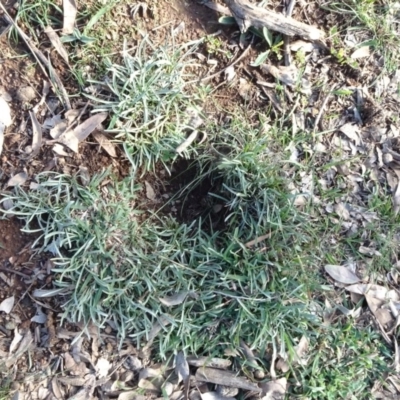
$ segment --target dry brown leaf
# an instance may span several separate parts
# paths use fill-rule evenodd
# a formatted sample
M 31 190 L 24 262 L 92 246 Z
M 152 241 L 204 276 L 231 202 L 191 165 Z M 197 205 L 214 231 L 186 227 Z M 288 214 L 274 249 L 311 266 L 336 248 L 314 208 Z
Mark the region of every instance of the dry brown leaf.
M 0 311 L 2 311 L 8 314 L 10 313 L 14 305 L 15 301 L 15 297 L 14 296 L 10 296 L 12 297 L 7 298 L 0 303 Z
M 161 388 L 163 383 L 163 380 L 159 378 L 152 378 L 151 380 L 143 379 L 139 379 L 138 386 L 141 389 L 158 392 L 161 392 Z
M 146 197 L 150 200 L 155 201 L 156 199 L 156 194 L 151 184 L 147 181 L 145 181 Z
M 178 383 L 183 382 L 184 386 L 184 400 L 188 399 L 189 390 L 189 386 L 190 372 L 188 363 L 184 354 L 181 350 L 176 356 L 175 359 L 175 372 L 178 376 Z
M 112 157 L 117 157 L 116 150 L 114 144 L 101 132 L 97 130 L 96 130 L 92 132 L 92 135 L 95 139 L 106 152 Z
M 360 280 L 357 276 L 344 266 L 334 265 L 325 265 L 325 271 L 336 281 L 345 284 L 354 284 L 359 282 Z
M 44 31 L 47 35 L 50 41 L 54 47 L 61 57 L 65 60 L 68 65 L 69 62 L 69 58 L 68 53 L 62 43 L 59 37 L 52 27 L 51 26 L 47 26 L 44 30 Z
M 204 367 L 198 369 L 195 375 L 197 382 L 206 382 L 233 387 L 245 390 L 256 392 L 261 392 L 260 388 L 257 384 L 252 382 L 245 377 L 239 376 L 235 373 L 231 371 L 220 370 L 214 368 Z
M 65 385 L 69 385 L 79 387 L 83 386 L 86 382 L 86 379 L 83 377 L 74 376 L 72 377 L 61 377 L 61 376 L 57 378 L 59 382 Z
M 21 341 L 23 337 L 24 336 L 20 334 L 18 330 L 18 328 L 17 327 L 14 331 L 14 337 L 10 345 L 9 352 L 10 354 L 14 352 L 18 346 Z
M 107 117 L 108 113 L 100 113 L 92 116 L 72 130 L 73 129 L 69 129 L 60 135 L 56 140 L 61 143 L 68 147 L 76 153 L 78 153 L 78 147 L 79 143 L 88 137 Z
M 69 156 L 69 154 L 65 151 L 63 146 L 60 144 L 55 144 L 52 149 L 55 153 L 61 156 Z
M 225 369 L 232 365 L 232 361 L 219 358 L 200 357 L 188 356 L 187 359 L 188 364 L 192 366 L 199 367 L 212 367 L 220 369 Z
M 179 292 L 173 295 L 162 298 L 159 298 L 160 302 L 165 305 L 169 307 L 178 305 L 183 303 L 186 298 L 188 294 L 188 292 L 186 291 L 181 291 L 183 292 Z
M 273 65 L 267 64 L 262 64 L 260 67 L 262 70 L 272 75 L 276 79 L 280 81 L 289 86 L 295 86 L 297 82 L 298 78 L 298 70 L 293 64 L 290 66 L 281 66 L 277 67 Z
M 377 298 L 367 293 L 366 295 L 365 293 L 365 298 L 368 304 L 369 308 L 374 315 L 382 326 L 384 329 L 388 324 L 392 324 L 394 322 L 394 318 L 388 308 L 383 308 L 384 304 L 385 306 L 385 301 Z
M 361 254 L 366 255 L 371 257 L 374 256 L 382 256 L 382 254 L 378 251 L 372 248 L 364 246 L 360 246 L 358 250 Z
M 24 184 L 28 178 L 28 176 L 26 172 L 22 172 L 15 175 L 11 178 L 9 180 L 6 184 L 6 187 L 10 187 L 19 186 Z
M 393 195 L 393 212 L 395 216 L 397 216 L 400 210 L 400 181 L 397 186 L 396 190 Z
M 363 295 L 365 296 L 367 294 L 380 300 L 386 300 L 399 301 L 399 294 L 394 290 L 390 290 L 385 287 L 379 285 L 373 284 L 363 284 L 360 283 L 345 287 L 345 289 L 351 292 Z
M 12 121 L 11 114 L 11 110 L 8 104 L 4 99 L 3 97 L 0 97 L 0 154 L 1 156 L 3 146 L 4 138 L 4 132 L 6 127 L 10 126 Z
M 262 384 L 262 387 L 264 395 L 261 399 L 262 400 L 283 400 L 285 397 L 286 392 L 287 388 L 287 379 L 285 378 L 281 378 L 274 381 L 267 382 Z
M 362 142 L 359 135 L 360 129 L 358 126 L 351 123 L 346 123 L 346 124 L 342 126 L 339 128 L 340 132 L 344 133 L 349 139 L 353 140 L 356 145 L 358 145 Z
M 119 393 L 118 400 L 145 400 L 148 398 L 140 393 L 139 395 L 137 391 L 129 391 L 127 392 Z
M 41 308 L 42 307 L 38 307 L 36 313 L 31 319 L 32 322 L 35 322 L 39 324 L 43 324 L 46 323 L 47 319 L 47 318 L 46 314 L 44 314 Z
M 41 126 L 38 121 L 34 112 L 30 111 L 29 110 L 29 114 L 31 119 L 33 132 L 32 141 L 32 152 L 29 156 L 29 158 L 33 158 L 33 157 L 37 156 L 40 151 L 41 146 L 42 142 L 42 130 Z
M 353 59 L 356 59 L 368 57 L 370 54 L 370 50 L 369 46 L 362 46 L 353 52 L 350 57 Z
M 63 0 L 63 29 L 62 33 L 65 35 L 74 33 L 74 29 L 75 21 L 77 13 L 77 9 L 75 0 Z
M 348 209 L 344 203 L 339 203 L 334 206 L 334 209 L 337 215 L 344 220 L 347 221 L 350 219 L 350 213 Z
M 295 350 L 297 358 L 296 360 L 299 364 L 304 365 L 306 365 L 306 361 L 302 359 L 304 358 L 304 357 L 308 351 L 309 347 L 309 342 L 306 336 L 302 336 L 299 343 L 295 346 Z
M 58 400 L 63 400 L 65 396 L 63 391 L 61 385 L 58 384 L 57 378 L 53 378 L 51 382 L 51 387 L 53 394 L 56 398 Z
M 198 135 L 198 130 L 193 130 L 190 135 L 177 147 L 175 151 L 180 155 L 185 150 L 192 144 L 197 137 Z
M 54 139 L 58 139 L 66 130 L 68 126 L 68 123 L 64 120 L 57 120 L 54 125 L 50 130 L 50 136 Z
M 281 378 L 274 381 L 267 382 L 262 384 L 263 393 L 265 393 L 265 395 L 260 399 L 263 400 L 276 400 L 281 399 L 283 400 L 285 397 L 287 386 L 287 382 L 286 378 Z
M 260 242 L 270 238 L 271 235 L 269 233 L 264 235 L 263 235 L 256 238 L 246 243 L 245 242 L 245 247 L 250 248 L 248 247 L 252 247 Z

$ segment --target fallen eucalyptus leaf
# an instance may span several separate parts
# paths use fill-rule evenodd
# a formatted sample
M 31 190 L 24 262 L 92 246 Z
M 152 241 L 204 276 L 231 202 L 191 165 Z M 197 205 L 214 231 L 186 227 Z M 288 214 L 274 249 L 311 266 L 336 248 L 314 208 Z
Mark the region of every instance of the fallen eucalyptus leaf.
M 156 199 L 156 194 L 153 188 L 149 182 L 147 181 L 143 182 L 145 183 L 146 193 L 146 197 L 150 200 L 155 201 Z
M 0 311 L 2 311 L 8 314 L 10 313 L 14 305 L 15 301 L 15 297 L 14 296 L 10 296 L 12 297 L 7 298 L 0 303 Z
M 9 106 L 2 96 L 1 98 L 0 96 L 0 153 L 1 155 L 4 141 L 4 132 L 6 127 L 10 126 L 12 121 L 11 114 L 11 110 Z
M 265 393 L 261 400 L 272 400 L 283 399 L 285 396 L 287 388 L 287 379 L 285 378 L 281 378 L 274 381 L 267 382 L 262 384 L 263 393 Z
M 11 354 L 15 351 L 17 347 L 23 338 L 23 335 L 20 334 L 18 330 L 18 328 L 17 327 L 14 331 L 14 337 L 10 345 L 9 352 Z
M 37 156 L 40 151 L 41 146 L 42 142 L 42 128 L 38 121 L 34 112 L 30 111 L 29 112 L 30 118 L 31 118 L 33 134 L 32 139 L 32 152 L 29 156 L 29 158 L 33 158 L 33 157 Z
M 355 293 L 360 294 L 365 296 L 367 294 L 381 300 L 386 300 L 399 301 L 400 297 L 396 290 L 390 290 L 385 287 L 379 285 L 373 284 L 364 284 L 358 283 L 345 288 L 346 290 Z
M 28 176 L 26 172 L 22 172 L 20 173 L 15 175 L 11 178 L 9 180 L 6 184 L 6 187 L 10 187 L 19 186 L 24 184 L 28 178 Z
M 336 281 L 345 284 L 354 284 L 359 282 L 360 280 L 358 277 L 347 268 L 343 266 L 335 265 L 325 265 L 325 271 Z
M 353 59 L 356 59 L 368 57 L 370 54 L 370 50 L 369 46 L 362 46 L 353 52 L 350 57 Z
M 344 133 L 349 139 L 353 140 L 356 145 L 358 145 L 362 142 L 359 135 L 360 129 L 357 125 L 350 123 L 346 123 L 346 124 L 342 126 L 339 128 L 340 132 Z
M 178 305 L 183 303 L 183 302 L 186 298 L 188 294 L 188 292 L 186 291 L 181 291 L 183 292 L 179 292 L 171 296 L 163 297 L 165 298 L 159 298 L 160 302 L 165 305 L 169 307 Z
M 68 65 L 69 61 L 69 58 L 68 53 L 62 43 L 59 37 L 52 27 L 51 26 L 47 26 L 44 30 L 44 31 L 47 35 L 50 41 L 56 50 L 60 55 L 66 62 Z
M 114 144 L 101 132 L 97 130 L 96 130 L 92 132 L 92 135 L 95 139 L 106 152 L 112 157 L 117 157 L 116 150 Z
M 204 367 L 197 369 L 195 377 L 198 382 L 206 382 L 233 387 L 245 390 L 256 392 L 261 392 L 260 388 L 257 384 L 252 382 L 245 377 L 239 376 L 235 373 L 231 371 L 220 370 L 214 368 Z
M 259 67 L 264 71 L 267 72 L 273 76 L 276 79 L 282 82 L 287 85 L 292 87 L 296 85 L 298 78 L 298 70 L 293 64 L 290 66 L 281 66 L 277 67 L 271 64 L 263 64 Z
M 231 366 L 232 362 L 229 360 L 227 360 L 219 358 L 211 358 L 203 356 L 201 357 L 188 356 L 187 359 L 188 364 L 192 366 L 199 367 L 212 367 L 220 369 L 225 369 Z
M 397 216 L 400 210 L 400 180 L 395 191 L 395 192 L 393 195 L 393 212 L 395 216 Z

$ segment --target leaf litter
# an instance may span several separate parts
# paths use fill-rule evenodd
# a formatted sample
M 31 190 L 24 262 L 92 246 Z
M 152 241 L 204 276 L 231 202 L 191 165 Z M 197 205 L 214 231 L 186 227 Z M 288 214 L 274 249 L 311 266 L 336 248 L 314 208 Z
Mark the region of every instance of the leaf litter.
M 356 210 L 353 206 L 353 201 L 358 204 L 363 203 L 363 199 L 356 196 L 361 196 L 364 181 L 357 175 L 358 171 L 349 171 L 349 173 L 343 174 L 344 168 L 334 166 L 331 171 L 328 171 L 327 176 L 323 178 L 328 187 L 334 187 L 337 182 L 333 175 L 339 176 L 344 175 L 348 184 L 354 183 L 355 197 L 349 200 L 347 199 L 333 205 L 334 213 L 328 213 L 331 218 L 342 226 L 345 232 L 353 232 L 352 229 L 362 229 L 365 223 L 370 217 L 365 210 Z M 325 150 L 321 153 L 327 154 L 328 156 L 338 149 L 344 150 L 345 155 L 359 156 L 366 153 L 371 154 L 361 148 L 367 144 L 367 148 L 371 143 L 365 142 L 365 137 L 368 136 L 366 127 L 360 126 L 352 121 L 343 125 L 343 121 L 339 121 L 334 128 L 342 140 L 324 141 L 324 144 L 320 143 L 317 145 Z M 373 150 L 374 155 L 370 155 L 370 163 L 367 169 L 372 167 L 375 172 L 380 172 L 379 169 L 385 169 L 385 172 L 393 184 L 389 185 L 392 189 L 394 211 L 397 215 L 398 209 L 399 197 L 397 193 L 399 185 L 398 179 L 393 173 L 393 162 L 396 162 L 397 155 L 390 142 L 385 143 L 385 138 L 380 137 L 378 141 L 374 139 L 374 143 L 369 150 Z M 351 271 L 345 266 L 338 266 L 330 265 L 328 269 L 325 265 L 325 270 L 330 277 L 339 283 L 346 285 L 353 285 L 362 281 L 357 276 L 355 271 Z M 375 312 L 387 304 L 387 299 L 381 299 L 378 294 L 379 290 L 374 290 L 361 293 L 364 290 L 360 288 L 351 290 L 347 286 L 347 290 L 365 297 L 370 308 L 375 308 Z M 263 386 L 264 398 L 275 398 L 284 395 L 286 388 L 286 381 L 283 377 L 283 380 L 274 380 Z M 275 75 L 270 72 L 274 77 L 289 86 L 293 86 L 298 81 L 298 74 L 291 74 L 286 70 L 282 68 L 278 68 L 278 72 L 274 70 Z M 376 256 L 379 252 L 368 245 L 359 247 L 359 252 L 365 255 Z M 300 147 L 292 150 L 291 161 L 301 162 L 301 159 L 304 149 Z M 383 95 L 387 92 L 390 85 L 390 80 L 387 76 L 382 82 L 377 90 Z M 352 53 L 351 58 L 355 59 L 367 57 L 368 55 L 364 45 L 362 52 L 357 49 Z M 291 51 L 298 51 L 301 49 L 308 53 L 315 51 L 315 46 L 307 46 L 303 44 L 295 50 L 294 46 Z M 219 395 L 217 391 L 212 391 L 200 394 L 202 398 L 214 398 Z M 182 303 L 185 299 L 175 304 L 173 299 L 166 300 L 166 306 L 170 307 Z M 72 32 L 75 22 L 75 16 L 70 21 L 68 30 Z M 140 398 L 136 391 L 135 390 L 127 392 L 133 398 Z M 155 324 L 155 331 L 159 328 L 158 333 L 164 325 L 164 321 L 159 324 Z M 73 137 L 71 141 L 74 149 L 79 150 Z M 88 387 L 93 387 L 93 378 L 89 378 Z M 85 390 L 81 392 L 88 396 L 92 389 Z M 60 135 L 66 132 L 69 123 L 67 123 Z M 70 13 L 69 18 L 76 12 L 76 5 L 74 5 L 75 10 Z M 389 298 L 389 306 L 391 301 L 396 303 L 396 300 Z M 75 3 L 73 2 L 64 2 L 64 6 L 68 3 Z M 187 357 L 188 363 L 191 365 L 189 361 L 191 357 Z M 257 242 L 248 246 L 253 247 Z M 93 137 L 97 140 L 95 135 L 93 131 Z M 120 393 L 119 397 L 124 395 L 124 393 Z M 154 332 L 149 337 L 155 336 Z M 211 367 L 214 365 L 204 364 Z M 68 15 L 67 11 L 63 16 Z M 359 185 L 358 192 L 356 185 Z M 378 304 L 377 301 L 384 302 Z M 67 143 L 66 146 L 71 148 Z

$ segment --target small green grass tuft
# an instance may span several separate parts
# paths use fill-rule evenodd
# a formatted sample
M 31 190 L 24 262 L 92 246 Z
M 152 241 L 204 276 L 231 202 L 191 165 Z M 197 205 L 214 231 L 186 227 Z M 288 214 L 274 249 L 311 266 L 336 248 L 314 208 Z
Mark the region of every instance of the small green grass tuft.
M 184 112 L 190 107 L 196 107 L 196 93 L 189 94 L 186 82 L 191 75 L 195 65 L 191 57 L 200 41 L 190 46 L 178 46 L 173 43 L 155 47 L 146 36 L 135 49 L 124 48 L 122 64 L 115 64 L 111 60 L 107 61 L 108 74 L 104 81 L 90 81 L 94 85 L 99 85 L 102 89 L 99 95 L 86 95 L 96 103 L 95 110 L 111 112 L 111 120 L 107 130 L 123 141 L 125 150 L 134 165 L 149 169 L 153 169 L 156 163 L 160 161 L 165 164 L 176 156 L 175 149 L 186 138 L 185 131 L 188 127 L 189 116 Z
M 397 20 L 399 11 L 397 2 L 392 1 L 384 2 L 380 2 L 368 0 L 346 0 L 339 2 L 330 2 L 323 4 L 323 8 L 334 12 L 338 17 L 337 29 L 343 34 L 353 33 L 361 41 L 361 45 L 368 45 L 381 56 L 385 67 L 389 73 L 398 70 L 399 56 L 399 33 Z

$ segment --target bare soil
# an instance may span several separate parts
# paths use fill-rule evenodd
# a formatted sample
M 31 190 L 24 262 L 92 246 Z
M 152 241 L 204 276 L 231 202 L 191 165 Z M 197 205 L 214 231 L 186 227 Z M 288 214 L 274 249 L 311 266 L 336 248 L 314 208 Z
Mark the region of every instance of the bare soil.
M 66 376 L 74 377 L 89 368 L 102 355 L 111 357 L 117 363 L 125 357 L 137 357 L 136 350 L 125 340 L 122 350 L 117 350 L 119 344 L 111 327 L 105 328 L 98 337 L 95 327 L 89 327 L 90 334 L 79 342 L 78 337 L 82 326 L 61 325 L 61 303 L 46 299 L 34 299 L 32 294 L 35 289 L 52 289 L 51 263 L 45 255 L 38 257 L 33 255 L 31 247 L 35 237 L 21 232 L 18 219 L 0 220 L 0 303 L 13 295 L 18 303 L 10 316 L 0 312 L 0 357 L 8 358 L 8 353 L 17 325 L 25 338 L 31 329 L 37 336 L 31 340 L 36 344 L 34 366 L 29 366 L 29 360 L 23 356 L 20 360 L 19 372 L 14 375 L 15 382 L 23 382 L 28 372 L 41 377 L 33 381 L 32 391 L 49 386 L 49 375 L 63 372 L 60 363 L 74 353 L 72 341 L 77 339 L 81 348 L 92 356 L 72 363 Z M 12 125 L 6 132 L 3 151 L 0 157 L 0 189 L 7 190 L 6 183 L 15 174 L 25 171 L 28 175 L 26 189 L 38 173 L 51 170 L 75 175 L 84 166 L 91 176 L 110 166 L 119 177 L 126 176 L 130 164 L 118 148 L 118 156 L 113 158 L 91 137 L 79 146 L 79 155 L 67 150 L 68 156 L 57 155 L 45 141 L 51 139 L 47 133 L 39 155 L 32 160 L 27 157 L 26 148 L 32 144 L 32 128 L 28 111 L 40 102 L 45 76 L 22 43 L 17 44 L 3 35 L 0 39 L 0 94 L 8 98 L 14 120 Z M 122 39 L 133 22 L 138 25 L 137 37 L 130 40 L 140 39 L 140 29 L 150 34 L 153 40 L 162 43 L 173 28 L 184 22 L 185 28 L 178 38 L 182 43 L 219 32 L 218 38 L 222 44 L 221 50 L 211 54 L 206 45 L 202 47 L 204 74 L 209 75 L 223 70 L 244 51 L 238 43 L 238 28 L 218 24 L 219 14 L 196 1 L 184 0 L 149 0 L 149 14 L 139 16 L 133 21 L 130 7 L 119 5 L 115 8 L 116 20 L 120 21 L 117 36 Z M 241 93 L 239 78 L 227 85 L 222 72 L 208 82 L 218 87 L 211 101 L 205 105 L 205 111 L 210 118 L 221 118 L 239 104 L 251 111 L 274 109 L 276 113 L 290 111 L 292 106 L 283 95 L 280 99 L 282 110 L 277 110 L 271 98 L 257 83 L 260 79 L 271 85 L 275 84 L 275 79 L 261 74 L 248 66 L 265 47 L 261 41 L 255 40 L 249 52 L 235 67 L 236 76 L 246 81 L 250 88 L 246 94 Z M 304 112 L 305 121 L 314 119 L 324 101 L 331 82 L 341 86 L 368 86 L 376 75 L 370 72 L 380 64 L 373 56 L 367 61 L 360 60 L 361 68 L 357 71 L 345 65 L 340 65 L 322 46 L 318 59 L 310 61 L 308 75 L 322 79 L 313 91 L 313 100 Z M 151 200 L 144 190 L 140 199 L 141 207 L 156 211 L 189 181 L 191 176 L 190 161 L 174 165 L 174 179 L 160 169 L 157 173 L 145 175 L 142 179 L 143 187 L 150 184 L 156 195 Z M 216 213 L 207 203 L 207 194 L 210 189 L 210 182 L 203 182 L 186 200 L 169 203 L 162 211 L 173 214 L 186 223 L 201 215 Z M 313 2 L 295 8 L 294 18 L 328 29 L 338 22 Z M 388 104 L 386 114 L 382 112 L 383 106 L 367 100 L 361 109 L 361 116 L 366 126 L 389 125 L 395 109 Z M 73 95 L 72 108 L 81 108 L 88 102 L 79 94 L 79 88 L 71 82 L 71 76 L 55 52 L 51 50 L 50 57 L 57 72 Z M 344 100 L 342 104 L 330 104 L 331 110 L 336 110 L 336 119 L 328 119 L 323 115 L 320 122 L 321 131 L 329 129 L 339 120 L 350 121 L 354 118 L 348 110 L 352 103 Z M 65 111 L 54 93 L 50 92 L 45 103 L 41 106 L 37 115 L 40 123 L 49 117 Z M 65 399 L 75 394 L 88 382 L 78 385 L 66 385 L 60 389 Z M 46 316 L 45 324 L 31 321 L 38 310 Z M 121 376 L 130 371 L 125 365 L 116 372 Z M 11 5 L 3 2 L 13 17 L 15 12 Z M 51 365 L 51 374 L 41 375 Z M 271 61 L 282 64 L 274 55 Z M 282 7 L 277 1 L 276 10 L 281 11 Z M 210 73 L 210 65 L 215 65 L 215 69 Z M 46 338 L 44 326 L 50 333 Z M 217 225 L 221 222 L 213 215 Z

